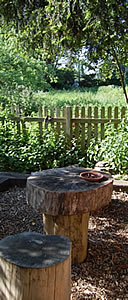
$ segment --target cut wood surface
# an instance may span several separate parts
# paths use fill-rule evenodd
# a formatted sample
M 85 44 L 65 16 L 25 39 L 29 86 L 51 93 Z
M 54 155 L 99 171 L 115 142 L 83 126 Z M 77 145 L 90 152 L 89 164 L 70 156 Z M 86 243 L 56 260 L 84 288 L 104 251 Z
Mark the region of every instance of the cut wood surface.
M 91 169 L 72 167 L 65 168 L 60 168 L 45 170 L 41 172 L 37 172 L 32 174 L 27 180 L 27 193 L 26 195 L 27 201 L 32 207 L 41 212 L 50 215 L 54 216 L 63 215 L 70 215 L 81 214 L 86 213 L 91 211 L 95 211 L 107 205 L 111 201 L 111 197 L 113 188 L 113 180 L 111 176 L 107 173 L 101 172 L 104 176 L 102 181 L 98 182 L 89 182 L 84 180 L 80 178 L 80 173 L 84 172 Z
M 31 233 L 25 232 L 12 236 L 8 236 L 0 241 L 0 269 L 1 273 L 0 292 L 0 299 L 3 300 L 68 300 L 70 299 L 70 285 L 71 263 L 71 245 L 70 241 L 66 237 L 60 236 L 44 235 L 37 233 Z

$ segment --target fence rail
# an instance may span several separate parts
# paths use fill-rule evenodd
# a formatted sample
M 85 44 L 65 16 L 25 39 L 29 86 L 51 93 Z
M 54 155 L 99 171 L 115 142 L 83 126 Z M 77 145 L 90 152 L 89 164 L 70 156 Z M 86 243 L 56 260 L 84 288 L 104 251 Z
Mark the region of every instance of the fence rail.
M 42 131 L 51 127 L 55 128 L 58 134 L 63 130 L 66 135 L 70 140 L 73 136 L 80 141 L 81 147 L 84 148 L 86 143 L 89 143 L 90 139 L 94 137 L 102 140 L 104 137 L 106 125 L 109 123 L 113 124 L 113 128 L 118 128 L 118 125 L 121 121 L 126 115 L 126 107 L 119 108 L 117 107 L 107 107 L 109 108 L 101 107 L 102 108 L 96 107 L 72 107 L 68 106 L 62 108 L 56 107 L 58 108 L 39 107 L 38 116 L 30 117 L 32 116 L 24 116 L 23 112 L 20 112 L 19 108 L 14 109 L 14 107 L 11 108 L 11 114 L 9 113 L 4 117 L 0 116 L 0 121 L 4 123 L 8 119 L 12 120 L 17 127 L 17 131 L 19 134 L 23 131 L 24 133 L 27 128 L 27 124 L 30 123 L 38 122 L 40 135 L 42 135 Z

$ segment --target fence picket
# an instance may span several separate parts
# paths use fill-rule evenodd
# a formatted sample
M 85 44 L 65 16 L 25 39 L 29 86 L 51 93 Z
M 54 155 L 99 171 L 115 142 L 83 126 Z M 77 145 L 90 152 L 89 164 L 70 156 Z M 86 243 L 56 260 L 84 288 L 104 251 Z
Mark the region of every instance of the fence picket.
M 63 107 L 62 113 L 62 117 L 65 118 L 66 121 L 66 107 Z M 62 123 L 62 128 L 65 133 L 66 133 L 66 122 Z
M 104 139 L 104 123 L 101 123 L 101 140 Z M 104 119 L 105 117 L 105 107 L 102 107 L 101 110 L 101 119 Z
M 54 121 L 53 123 L 54 114 L 55 110 L 54 112 L 54 107 L 52 107 L 51 106 L 50 111 L 51 122 L 50 122 L 53 129 L 54 127 Z
M 98 136 L 98 123 L 94 123 L 94 135 L 96 138 L 97 140 Z M 94 119 L 98 119 L 98 107 L 94 107 Z
M 79 135 L 79 123 L 75 123 L 75 127 L 74 134 L 76 139 L 78 139 Z M 79 107 L 77 107 L 79 106 L 75 107 L 75 118 L 79 118 Z
M 66 106 L 66 134 L 69 140 L 71 140 L 72 134 L 72 107 L 68 106 L 67 108 Z
M 56 122 L 56 128 L 58 135 L 60 132 L 60 122 Z M 59 118 L 60 118 L 60 107 L 57 107 L 56 110 L 56 117 Z
M 112 107 L 110 105 L 108 108 L 108 119 L 111 119 L 112 117 Z
M 126 111 L 125 107 L 122 107 L 121 112 L 121 118 L 122 120 L 125 116 L 125 113 Z
M 126 108 L 122 107 L 119 112 L 116 106 L 112 115 L 112 107 L 108 107 L 106 111 L 104 106 L 101 108 L 100 117 L 99 116 L 98 107 L 94 107 L 94 113 L 93 115 L 92 106 L 88 107 L 87 113 L 85 113 L 85 107 L 81 108 L 77 106 L 75 109 L 72 107 L 64 107 L 60 112 L 60 108 L 56 108 L 56 115 L 55 110 L 52 106 L 49 110 L 47 106 L 42 109 L 42 107 L 39 108 L 38 115 L 37 117 L 25 117 L 20 115 L 19 107 L 17 105 L 15 113 L 14 107 L 11 108 L 12 115 L 8 114 L 7 113 L 8 119 L 12 120 L 14 131 L 16 127 L 19 135 L 21 132 L 25 133 L 25 126 L 26 122 L 38 122 L 40 135 L 42 135 L 43 126 L 48 129 L 50 122 L 54 128 L 54 124 L 57 132 L 60 133 L 62 129 L 70 141 L 72 137 L 72 131 L 74 127 L 74 131 L 73 133 L 80 144 L 83 152 L 85 148 L 85 139 L 88 145 L 92 136 L 93 136 L 102 140 L 104 137 L 105 128 L 105 124 L 107 124 L 110 122 L 113 124 L 115 129 L 117 129 L 118 125 L 122 118 L 124 118 L 126 114 Z M 6 117 L 0 115 L 0 121 L 6 123 Z
M 88 127 L 87 140 L 88 145 L 89 144 L 91 137 L 91 128 L 92 130 L 91 122 L 88 123 Z M 88 107 L 88 118 L 92 118 L 92 107 Z
M 81 148 L 83 152 L 85 148 L 85 123 L 82 123 L 81 126 Z M 82 107 L 81 110 L 81 118 L 85 118 L 85 107 Z
M 115 107 L 114 110 L 114 119 L 118 119 L 118 107 Z M 118 122 L 115 122 L 114 124 L 114 128 L 117 129 L 118 125 Z

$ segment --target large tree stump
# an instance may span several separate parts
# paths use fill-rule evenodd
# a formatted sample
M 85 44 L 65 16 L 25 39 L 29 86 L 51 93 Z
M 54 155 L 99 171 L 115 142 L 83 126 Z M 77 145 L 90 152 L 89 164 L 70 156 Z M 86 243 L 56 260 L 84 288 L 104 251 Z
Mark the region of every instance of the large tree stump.
M 66 237 L 53 235 L 44 235 L 37 233 L 29 233 L 25 232 L 17 235 L 9 236 L 5 238 L 0 241 L 0 272 L 1 276 L 0 283 L 0 300 L 70 300 L 70 287 L 71 265 L 71 245 L 70 241 Z
M 99 182 L 90 182 L 83 180 L 80 176 L 81 172 L 89 171 L 90 169 L 70 167 L 65 168 L 58 168 L 35 173 L 27 179 L 27 202 L 35 209 L 43 214 L 44 227 L 47 234 L 58 234 L 67 236 L 72 242 L 72 263 L 80 263 L 84 261 L 86 257 L 87 251 L 87 237 L 88 220 L 89 212 L 97 210 L 109 204 L 111 198 L 113 187 L 113 180 L 110 175 L 102 172 L 103 176 L 103 180 Z

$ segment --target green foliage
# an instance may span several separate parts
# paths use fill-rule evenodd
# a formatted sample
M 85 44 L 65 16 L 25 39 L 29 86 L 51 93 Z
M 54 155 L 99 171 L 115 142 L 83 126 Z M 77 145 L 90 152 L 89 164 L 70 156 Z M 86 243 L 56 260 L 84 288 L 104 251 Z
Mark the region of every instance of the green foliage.
M 51 65 L 46 64 L 44 61 L 27 56 L 23 56 L 21 51 L 16 50 L 15 45 L 15 39 L 10 38 L 7 42 L 0 37 L 0 103 L 3 107 L 3 108 L 7 105 L 11 105 L 13 104 L 18 105 L 22 108 L 29 114 L 32 110 L 37 111 L 37 104 L 33 100 L 33 93 L 40 91 L 45 92 L 51 90 L 51 84 L 57 80 L 56 69 Z
M 77 105 L 82 106 L 99 106 L 97 107 L 106 106 L 104 107 L 112 106 L 116 106 L 116 105 L 120 107 L 126 105 L 124 100 L 123 93 L 121 87 L 113 86 L 103 86 L 99 87 L 97 86 L 93 86 L 95 87 L 87 88 L 73 88 L 66 90 L 65 89 L 61 90 L 52 90 L 48 92 L 45 93 L 40 91 L 36 93 L 36 91 L 33 95 L 33 99 L 34 103 L 39 103 L 45 106 L 45 105 L 50 107 L 51 106 L 57 107 L 57 106 L 61 107 L 66 106 L 73 106 Z
M 121 174 L 127 173 L 128 167 L 128 118 L 124 119 L 115 131 L 111 126 L 108 126 L 108 128 L 105 133 L 105 137 L 103 141 L 101 142 L 97 142 L 94 140 L 92 140 L 88 149 L 87 154 L 87 160 L 90 165 L 95 165 L 96 162 L 100 160 L 104 160 L 108 162 L 108 165 L 111 173 L 114 174 L 120 173 Z
M 45 131 L 41 138 L 36 127 L 32 128 L 31 127 L 27 130 L 25 135 L 18 135 L 12 127 L 11 122 L 7 122 L 4 126 L 1 126 L 0 131 L 0 171 L 11 171 L 28 172 L 50 168 L 64 166 L 76 163 L 81 155 L 81 150 L 77 145 L 75 139 L 72 140 L 71 147 L 69 146 L 63 133 L 58 136 L 54 131 Z
M 67 68 L 58 68 L 56 71 L 57 79 L 56 83 L 53 83 L 52 85 L 54 88 L 61 89 L 65 88 L 66 89 L 70 88 L 74 82 L 74 71 L 71 70 Z
M 105 73 L 103 73 L 101 78 L 96 78 L 96 73 L 87 75 L 86 74 L 82 76 L 80 83 L 81 88 L 82 87 L 86 87 L 103 86 L 114 85 L 121 86 L 120 80 L 113 74 L 114 75 L 109 77 L 111 78 L 107 78 Z
M 46 65 L 43 61 L 36 59 L 27 57 L 23 57 L 21 52 L 21 56 L 18 55 L 18 51 L 14 50 L 14 43 L 12 46 L 11 42 L 15 43 L 15 40 L 10 40 L 6 42 L 1 39 L 0 40 L 1 44 L 0 45 L 0 83 L 2 87 L 9 90 L 9 91 L 13 91 L 14 89 L 18 89 L 21 91 L 26 88 L 30 90 L 32 89 L 36 91 L 37 90 L 47 90 L 51 87 L 50 86 L 45 79 L 45 77 L 49 75 L 50 82 L 54 78 L 53 74 L 53 70 L 48 70 L 49 66 Z
M 127 136 L 128 130 L 128 119 L 126 119 L 126 120 L 122 122 L 120 126 L 119 125 L 118 130 L 112 130 L 110 127 L 106 133 L 106 136 L 104 140 L 101 144 L 101 146 L 98 155 L 98 159 L 101 160 L 101 158 L 109 162 L 109 165 L 112 170 L 113 174 L 119 172 L 120 174 L 127 173 L 128 167 L 128 134 Z
M 59 135 L 51 129 L 50 131 L 44 131 L 41 138 L 37 126 L 29 126 L 24 135 L 22 134 L 18 135 L 12 123 L 8 121 L 0 127 L 0 171 L 7 171 L 28 172 L 41 170 L 49 168 L 60 167 L 72 165 L 76 164 L 80 166 L 89 167 L 93 168 L 96 162 L 100 160 L 104 160 L 108 162 L 109 168 L 113 175 L 118 173 L 123 174 L 127 174 L 128 166 L 128 139 L 127 135 L 128 129 L 128 119 L 122 122 L 117 131 L 113 131 L 110 126 L 108 128 L 106 132 L 105 139 L 101 142 L 94 139 L 90 140 L 90 144 L 85 150 L 83 154 L 80 147 L 75 139 L 72 139 L 71 144 L 68 143 L 63 133 L 63 132 Z
M 75 89 L 71 88 L 74 78 L 74 72 L 66 68 L 56 69 L 53 65 L 44 63 L 44 61 L 23 55 L 21 49 L 17 50 L 15 46 L 17 42 L 14 38 L 10 38 L 6 41 L 1 38 L 0 42 L 0 105 L 4 108 L 10 107 L 12 104 L 19 105 L 22 111 L 22 114 L 31 115 L 32 111 L 36 113 L 39 105 L 54 106 L 75 105 L 111 105 L 113 104 L 121 106 L 125 105 L 121 88 L 112 87 L 110 86 L 98 88 L 97 80 L 93 79 L 91 75 L 85 76 L 85 84 L 88 85 L 97 84 L 91 88 L 79 88 Z M 50 87 L 56 87 L 55 91 Z M 64 89 L 62 91 L 56 89 L 58 88 Z M 100 82 L 100 84 L 104 82 Z M 70 89 L 66 89 L 70 87 Z

